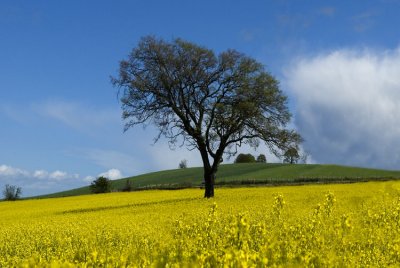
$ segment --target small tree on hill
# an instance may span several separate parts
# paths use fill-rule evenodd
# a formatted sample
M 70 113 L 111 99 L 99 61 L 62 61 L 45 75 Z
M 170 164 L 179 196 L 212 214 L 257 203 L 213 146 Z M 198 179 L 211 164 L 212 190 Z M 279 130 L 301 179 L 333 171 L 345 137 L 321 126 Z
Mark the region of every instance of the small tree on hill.
M 182 169 L 183 169 L 187 168 L 187 161 L 188 160 L 184 159 L 179 163 L 179 168 Z
M 294 164 L 297 163 L 300 158 L 300 156 L 297 148 L 292 147 L 287 150 L 286 151 L 283 156 L 284 158 L 283 162 L 286 163 Z
M 14 201 L 20 198 L 20 196 L 22 192 L 21 187 L 19 187 L 12 185 L 6 184 L 4 189 L 3 192 L 4 200 L 9 201 Z
M 100 176 L 91 183 L 90 188 L 93 194 L 94 193 L 104 193 L 111 192 L 111 182 L 108 178 L 101 176 Z
M 238 155 L 235 160 L 235 163 L 252 163 L 256 162 L 255 157 L 253 155 L 249 154 L 242 154 L 242 153 Z
M 260 154 L 257 158 L 256 161 L 260 163 L 266 163 L 267 162 L 266 157 L 264 154 Z

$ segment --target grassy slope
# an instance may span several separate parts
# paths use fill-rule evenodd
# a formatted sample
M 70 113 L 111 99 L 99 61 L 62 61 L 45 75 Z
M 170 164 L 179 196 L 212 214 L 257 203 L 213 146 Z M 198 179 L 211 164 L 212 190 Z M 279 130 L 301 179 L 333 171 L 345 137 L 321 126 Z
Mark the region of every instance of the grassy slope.
M 263 181 L 273 183 L 287 183 L 299 181 L 307 181 L 311 179 L 318 179 L 318 181 L 339 181 L 343 179 L 349 180 L 368 179 L 391 178 L 395 179 L 400 178 L 400 171 L 392 171 L 341 166 L 335 165 L 313 165 L 309 164 L 305 165 L 301 164 L 292 165 L 286 164 L 265 164 L 255 163 L 253 164 L 231 164 L 221 165 L 217 174 L 217 183 L 237 183 L 243 181 Z M 120 189 L 126 184 L 126 180 L 130 179 L 135 187 L 144 187 L 154 185 L 163 185 L 184 184 L 196 186 L 200 185 L 202 181 L 202 174 L 203 172 L 200 166 L 195 168 L 169 170 L 145 174 L 113 181 L 113 188 Z M 88 186 L 44 196 L 47 197 L 56 197 L 86 194 L 90 192 Z

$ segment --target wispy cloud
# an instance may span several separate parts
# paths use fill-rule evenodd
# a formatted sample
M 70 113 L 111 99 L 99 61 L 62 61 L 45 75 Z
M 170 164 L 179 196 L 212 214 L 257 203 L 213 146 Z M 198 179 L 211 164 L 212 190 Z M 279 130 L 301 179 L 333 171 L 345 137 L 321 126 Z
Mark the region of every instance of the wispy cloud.
M 318 14 L 328 17 L 332 17 L 334 16 L 336 12 L 336 8 L 331 6 L 325 6 L 327 7 L 323 7 L 318 10 Z
M 255 41 L 258 36 L 260 32 L 260 30 L 256 29 L 244 29 L 240 31 L 240 39 L 244 41 L 245 42 L 251 42 Z
M 16 185 L 22 187 L 24 196 L 35 195 L 65 189 L 65 187 L 71 187 L 80 185 L 83 181 L 78 174 L 70 174 L 70 173 L 58 170 L 50 172 L 42 169 L 33 171 L 32 172 L 21 168 L 18 168 L 2 164 L 0 167 L 0 187 L 4 184 L 9 184 Z
M 6 165 L 1 165 L 0 168 L 0 178 L 5 179 L 11 179 L 15 178 L 22 179 L 22 178 L 35 179 L 53 181 L 60 181 L 68 179 L 78 179 L 80 178 L 79 174 L 70 174 L 66 172 L 58 170 L 51 172 L 44 170 L 36 170 L 32 172 L 22 169 L 13 167 Z
M 92 136 L 107 132 L 122 133 L 123 125 L 120 109 L 116 106 L 111 108 L 109 107 L 96 106 L 91 104 L 75 101 L 63 100 L 59 100 L 47 100 L 29 103 L 20 104 L 14 103 L 1 103 L 0 108 L 0 115 L 3 115 L 15 122 L 21 125 L 34 125 L 45 121 L 51 123 L 57 122 L 86 135 Z
M 49 180 L 60 181 L 68 179 L 78 179 L 80 178 L 79 174 L 69 174 L 66 172 L 62 172 L 64 171 L 57 170 L 53 172 L 49 172 L 45 170 L 37 170 L 33 172 L 32 176 L 35 178 L 43 180 Z
M 287 29 L 304 29 L 309 27 L 312 23 L 312 19 L 311 17 L 304 14 L 296 13 L 289 13 L 287 14 L 281 14 L 277 15 L 277 21 L 280 26 Z
M 335 163 L 394 169 L 400 169 L 400 153 L 394 149 L 400 147 L 400 124 L 400 80 L 400 48 L 395 50 L 378 51 L 347 49 L 343 49 L 310 57 L 303 57 L 295 62 L 286 74 L 287 85 L 296 100 L 296 115 L 295 122 L 300 132 L 306 140 L 305 147 L 317 162 L 328 163 Z
M 101 106 L 97 107 L 89 106 L 82 103 L 68 101 L 53 100 L 40 103 L 36 103 L 32 105 L 34 110 L 41 115 L 58 121 L 74 129 L 87 132 L 90 131 L 99 131 L 99 129 L 103 129 L 112 126 L 119 127 L 122 125 L 121 121 L 120 110 L 116 109 L 105 108 Z
M 82 178 L 78 173 L 70 173 L 58 170 L 53 171 L 49 171 L 41 169 L 30 172 L 31 171 L 2 164 L 0 167 L 0 187 L 6 184 L 10 184 L 22 187 L 24 197 L 25 196 L 30 196 L 50 193 L 69 189 L 86 185 L 94 180 L 96 176 L 89 175 Z M 104 172 L 99 173 L 96 177 L 104 176 L 112 180 L 123 178 L 123 175 L 121 171 L 115 168 L 112 168 Z
M 376 18 L 379 15 L 374 11 L 365 11 L 367 12 L 360 13 L 356 15 L 354 15 L 351 19 L 353 23 L 353 28 L 355 31 L 360 33 L 365 32 L 374 27 Z
M 80 156 L 93 162 L 97 165 L 101 167 L 106 169 L 110 169 L 114 168 L 119 170 L 126 174 L 132 175 L 137 174 L 146 169 L 148 166 L 144 160 L 145 157 L 134 157 L 139 151 L 134 154 L 130 154 L 114 150 L 96 149 L 78 149 L 72 153 Z

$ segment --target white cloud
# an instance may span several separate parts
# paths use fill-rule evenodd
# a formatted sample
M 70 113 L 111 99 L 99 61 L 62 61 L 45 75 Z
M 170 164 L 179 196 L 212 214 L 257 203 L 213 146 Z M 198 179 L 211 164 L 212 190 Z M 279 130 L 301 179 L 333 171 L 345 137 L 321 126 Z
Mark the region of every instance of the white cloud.
M 24 177 L 29 175 L 29 172 L 26 171 L 21 169 L 12 167 L 10 166 L 4 165 L 0 165 L 0 176 L 5 177 L 13 177 L 22 176 Z
M 63 172 L 58 170 L 56 171 L 55 171 L 50 174 L 49 173 L 49 178 L 52 179 L 59 181 L 65 179 L 69 176 L 66 172 Z
M 380 52 L 365 49 L 361 51 L 344 49 L 311 57 L 305 57 L 296 61 L 286 73 L 286 84 L 295 98 L 296 104 L 295 122 L 300 132 L 306 140 L 305 149 L 310 151 L 315 161 L 325 163 L 329 162 L 345 164 L 396 169 L 400 168 L 400 153 L 397 149 L 400 145 L 400 49 Z
M 111 169 L 98 175 L 99 177 L 102 176 L 107 178 L 111 180 L 114 180 L 119 179 L 123 177 L 121 171 L 117 169 Z
M 45 170 L 37 170 L 33 172 L 32 177 L 42 180 L 50 180 L 59 181 L 67 179 L 79 179 L 79 174 L 70 174 L 66 172 L 58 170 L 57 170 L 53 172 L 49 172 Z
M 17 168 L 6 165 L 2 164 L 4 165 L 0 165 L 0 187 L 6 184 L 10 184 L 22 187 L 24 197 L 25 196 L 30 196 L 66 190 L 82 186 L 82 180 L 79 174 L 73 174 L 66 172 L 58 170 L 51 172 L 42 169 L 31 172 L 20 168 Z
M 91 183 L 94 179 L 95 181 L 95 177 L 91 176 L 87 176 L 82 180 L 87 183 Z
M 102 176 L 107 178 L 111 180 L 115 180 L 123 178 L 123 176 L 120 170 L 114 168 L 99 174 L 98 174 L 97 178 L 98 177 Z M 88 175 L 82 180 L 87 183 L 91 183 L 92 181 L 96 179 L 96 177 Z
M 33 177 L 40 179 L 44 179 L 48 178 L 49 174 L 47 171 L 43 170 L 36 170 L 35 172 L 34 170 Z

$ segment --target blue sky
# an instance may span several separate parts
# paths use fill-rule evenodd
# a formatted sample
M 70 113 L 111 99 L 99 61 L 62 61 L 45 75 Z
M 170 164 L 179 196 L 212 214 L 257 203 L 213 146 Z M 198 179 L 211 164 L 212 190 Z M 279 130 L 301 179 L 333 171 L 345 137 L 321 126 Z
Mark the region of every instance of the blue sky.
M 230 48 L 235 49 L 259 60 L 281 83 L 281 89 L 289 96 L 294 126 L 306 140 L 303 146 L 314 163 L 331 163 L 393 169 L 400 169 L 399 135 L 400 71 L 400 2 L 395 0 L 357 1 L 180 1 L 98 1 L 14 1 L 2 0 L 0 6 L 0 187 L 8 182 L 22 187 L 24 196 L 48 193 L 88 184 L 95 177 L 101 174 L 116 178 L 177 167 L 180 160 L 187 159 L 189 167 L 202 165 L 196 152 L 189 152 L 183 148 L 171 152 L 163 139 L 153 146 L 154 128 L 136 128 L 124 133 L 116 90 L 110 83 L 110 76 L 117 74 L 119 60 L 124 59 L 142 36 L 155 35 L 169 40 L 179 37 L 220 52 Z M 256 152 L 244 147 L 242 152 L 267 153 L 263 146 Z M 279 161 L 268 154 L 268 161 Z

